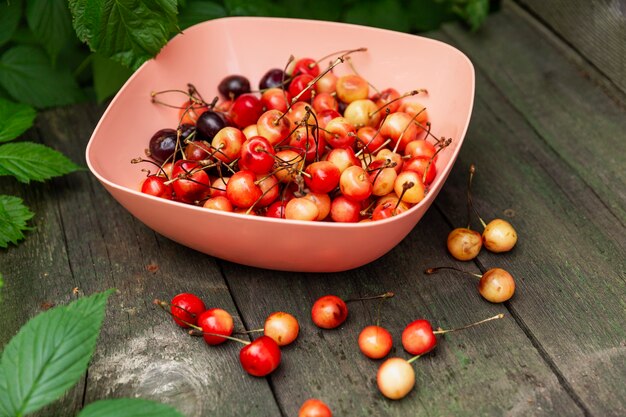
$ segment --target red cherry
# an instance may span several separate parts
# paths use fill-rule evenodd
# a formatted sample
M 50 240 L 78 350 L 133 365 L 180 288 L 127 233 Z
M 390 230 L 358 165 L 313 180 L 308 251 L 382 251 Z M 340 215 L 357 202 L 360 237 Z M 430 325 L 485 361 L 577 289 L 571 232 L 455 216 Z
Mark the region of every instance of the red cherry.
M 437 339 L 428 320 L 418 319 L 407 325 L 402 334 L 402 343 L 405 350 L 412 355 L 422 355 L 434 349 L 437 343 Z
M 400 97 L 400 93 L 396 90 L 392 88 L 388 88 L 375 95 L 372 99 L 375 103 L 377 108 L 386 107 L 380 110 L 383 114 L 388 107 L 390 113 L 396 112 L 399 108 L 401 104 L 397 99 Z
M 325 126 L 326 134 L 326 140 L 329 145 L 334 148 L 347 148 L 352 147 L 356 140 L 356 131 L 353 125 L 346 119 L 341 117 L 332 120 Z
M 290 101 L 290 96 L 288 92 L 283 90 L 280 88 L 271 88 L 265 91 L 264 91 L 261 97 L 261 101 L 263 105 L 266 110 L 276 110 L 284 112 L 288 109 Z
M 296 76 L 291 82 L 289 86 L 289 92 L 293 98 L 294 97 L 301 93 L 314 78 L 314 76 L 307 74 L 302 74 Z M 312 89 L 308 89 L 297 99 L 300 101 L 310 101 L 312 93 Z
M 305 184 L 309 187 L 312 192 L 317 193 L 328 193 L 337 187 L 339 183 L 340 175 L 339 169 L 331 162 L 327 161 L 319 161 L 308 165 L 305 171 L 309 175 L 304 177 Z
M 277 343 L 270 337 L 266 336 L 262 336 L 241 349 L 239 357 L 241 365 L 246 372 L 254 376 L 262 377 L 267 375 L 274 371 L 279 366 L 281 359 L 281 352 Z
M 202 328 L 202 333 L 211 333 L 209 334 L 204 334 L 203 337 L 207 344 L 212 345 L 220 344 L 226 341 L 227 339 L 215 335 L 220 335 L 231 336 L 234 328 L 234 324 L 232 316 L 225 310 L 218 308 L 212 308 L 202 313 L 198 318 L 197 322 L 198 326 Z
M 261 136 L 267 139 L 273 147 L 287 139 L 292 129 L 292 121 L 287 117 L 283 117 L 283 112 L 273 109 L 275 110 L 269 110 L 262 114 L 256 122 L 257 128 L 257 133 Z
M 180 124 L 188 124 L 195 125 L 200 115 L 205 112 L 209 110 L 207 106 L 203 105 L 191 100 L 186 100 L 181 106 L 179 112 L 179 116 Z
M 178 200 L 192 204 L 201 199 L 210 191 L 210 178 L 203 169 L 203 167 L 197 163 L 192 161 L 179 160 L 174 165 L 172 172 L 173 179 L 172 186 Z
M 373 186 L 369 179 L 367 172 L 359 166 L 351 166 L 344 170 L 340 177 L 340 190 L 343 195 L 355 201 L 359 202 L 364 200 L 369 197 L 372 193 Z
M 222 211 L 232 212 L 233 208 L 232 203 L 224 196 L 215 196 L 217 197 L 212 197 L 206 200 L 203 205 L 204 208 Z
M 172 186 L 164 183 L 168 180 L 166 178 L 154 175 L 151 175 L 146 178 L 142 184 L 141 191 L 143 193 L 162 198 L 171 200 L 173 191 Z
M 266 213 L 266 217 L 279 218 L 285 219 L 285 212 L 286 206 L 288 202 L 287 200 L 283 200 L 279 201 L 276 201 L 269 206 L 268 207 Z
M 302 405 L 299 411 L 298 417 L 332 417 L 332 413 L 329 407 L 325 403 L 320 400 L 312 398 L 305 401 Z
M 335 97 L 328 93 L 319 93 L 314 97 L 312 105 L 314 110 L 319 113 L 325 110 L 330 109 L 337 111 L 338 109 L 338 103 Z
M 358 344 L 361 351 L 364 355 L 372 359 L 379 359 L 385 357 L 390 352 L 393 343 L 391 334 L 384 327 L 372 325 L 364 328 L 361 332 L 358 339 Z
M 212 152 L 216 158 L 224 162 L 229 163 L 240 157 L 242 146 L 246 139 L 244 133 L 239 129 L 232 127 L 225 127 L 218 132 L 213 139 L 211 145 L 213 147 Z
M 431 184 L 435 177 L 437 173 L 435 163 L 430 158 L 420 157 L 414 157 L 403 163 L 402 171 L 414 171 L 425 180 L 423 184 L 427 185 Z M 423 174 L 428 170 L 425 176 Z
M 274 149 L 267 139 L 261 136 L 254 136 L 243 143 L 241 150 L 241 156 L 238 163 L 241 170 L 249 170 L 257 174 L 266 174 L 271 170 L 274 164 L 274 157 L 275 153 Z
M 176 324 L 184 328 L 190 327 L 189 324 L 195 325 L 201 313 L 205 311 L 206 309 L 205 305 L 201 299 L 195 295 L 190 293 L 181 293 L 172 298 L 170 305 L 170 310 Z
M 313 77 L 317 77 L 319 75 L 320 71 L 319 65 L 313 59 L 309 58 L 300 58 L 295 64 L 293 70 L 292 75 L 295 76 L 302 74 L 307 74 Z
M 256 122 L 263 112 L 263 104 L 257 97 L 251 94 L 243 94 L 237 98 L 234 102 L 230 112 L 233 121 L 238 127 L 243 128 Z
M 327 295 L 318 299 L 313 305 L 311 313 L 313 322 L 320 328 L 331 329 L 338 327 L 347 319 L 348 313 L 348 309 L 346 303 L 340 298 L 334 295 Z

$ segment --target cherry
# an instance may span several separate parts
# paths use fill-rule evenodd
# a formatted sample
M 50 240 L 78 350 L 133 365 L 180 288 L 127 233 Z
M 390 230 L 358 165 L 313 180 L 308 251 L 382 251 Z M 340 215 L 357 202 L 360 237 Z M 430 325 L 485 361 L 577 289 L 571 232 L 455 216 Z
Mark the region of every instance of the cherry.
M 319 76 L 320 70 L 318 65 L 313 59 L 309 58 L 300 58 L 295 64 L 293 70 L 292 75 L 295 76 L 302 74 L 307 74 L 313 77 Z
M 282 112 L 286 112 L 289 106 L 290 100 L 290 96 L 288 92 L 283 90 L 279 88 L 271 88 L 266 90 L 262 93 L 261 100 L 263 107 L 267 110 L 278 110 Z
M 218 90 L 223 97 L 233 99 L 238 97 L 251 91 L 250 87 L 250 83 L 248 79 L 241 75 L 231 75 L 226 77 L 220 82 L 218 86 Z
M 312 105 L 316 113 L 320 113 L 321 111 L 328 110 L 333 110 L 338 111 L 338 103 L 335 97 L 328 93 L 318 93 L 313 100 Z
M 198 132 L 199 138 L 208 141 L 212 140 L 219 131 L 227 126 L 226 121 L 222 113 L 217 112 L 213 111 L 206 111 L 199 117 L 196 124 L 196 128 Z
M 276 68 L 267 71 L 259 81 L 259 90 L 266 90 L 272 88 L 280 88 L 283 82 L 283 79 L 287 78 L 283 70 Z
M 196 324 L 200 314 L 203 313 L 206 309 L 205 305 L 201 299 L 195 295 L 190 293 L 180 293 L 172 298 L 170 305 L 170 312 L 174 319 L 175 323 L 184 328 L 190 327 L 190 324 Z
M 263 192 L 256 182 L 257 178 L 254 172 L 247 170 L 240 170 L 231 177 L 226 186 L 226 191 L 227 197 L 236 207 L 243 208 L 251 208 L 262 196 Z
M 292 343 L 297 337 L 299 333 L 299 324 L 296 318 L 291 314 L 284 312 L 274 312 L 267 317 L 264 327 L 264 335 L 270 337 L 281 347 Z
M 315 127 L 301 126 L 293 131 L 289 143 L 290 147 L 302 149 L 305 153 L 305 160 L 308 162 L 319 160 L 319 158 L 323 153 L 326 143 L 323 135 L 319 135 Z
M 312 398 L 308 399 L 304 402 L 299 410 L 298 417 L 332 417 L 332 413 L 329 407 L 325 403 L 318 399 Z
M 382 127 L 380 133 L 385 139 L 391 139 L 395 151 L 403 152 L 405 149 L 408 143 L 417 139 L 420 131 L 418 127 L 414 122 L 412 116 L 403 112 L 397 112 L 391 114 L 385 119 L 385 123 Z
M 517 241 L 517 233 L 510 223 L 502 219 L 495 219 L 485 225 L 481 218 L 480 219 L 484 227 L 482 238 L 484 247 L 490 251 L 496 253 L 506 252 L 511 250 L 515 245 Z
M 347 319 L 348 313 L 348 309 L 346 303 L 340 298 L 334 295 L 327 295 L 318 299 L 314 304 L 312 308 L 311 315 L 314 324 L 323 329 L 333 329 L 339 326 Z
M 166 184 L 166 178 L 164 177 L 154 175 L 150 175 L 142 182 L 141 192 L 147 194 L 158 197 L 171 200 L 173 192 L 171 185 Z
M 241 130 L 246 138 L 247 139 L 249 139 L 255 136 L 259 136 L 257 125 L 250 125 Z
M 434 268 L 429 268 L 424 272 L 427 274 L 433 274 L 443 269 L 453 270 L 474 276 L 480 279 L 478 286 L 479 292 L 483 298 L 493 303 L 499 303 L 507 301 L 514 295 L 515 289 L 515 281 L 511 274 L 505 270 L 500 268 L 493 268 L 488 270 L 483 274 L 477 274 L 451 267 L 438 267 Z
M 279 183 L 277 179 L 274 175 L 270 174 L 257 174 L 257 178 L 256 183 L 260 189 L 262 193 L 261 197 L 255 202 L 251 208 L 258 207 L 260 208 L 268 206 L 276 200 L 280 194 Z
M 344 170 L 341 174 L 339 183 L 341 192 L 344 196 L 358 202 L 365 200 L 372 194 L 373 187 L 366 171 L 359 166 L 350 166 Z
M 421 157 L 429 159 L 435 157 L 436 149 L 434 145 L 424 140 L 419 139 L 410 142 L 406 145 L 404 153 L 405 155 L 409 155 L 411 157 Z
M 473 175 L 475 171 L 473 163 L 470 167 L 467 189 L 467 222 L 468 226 L 463 228 L 457 228 L 451 231 L 447 239 L 447 247 L 450 254 L 458 260 L 465 261 L 474 259 L 479 253 L 482 247 L 482 238 L 481 234 L 470 229 L 471 203 L 471 190 Z
M 347 302 L 389 298 L 395 296 L 391 291 L 380 295 L 344 300 L 335 295 L 329 295 L 323 296 L 316 300 L 312 308 L 311 315 L 313 322 L 319 327 L 325 329 L 333 329 L 341 325 L 347 319 L 348 313 Z
M 384 143 L 384 139 L 375 128 L 369 126 L 365 126 L 358 129 L 357 134 L 358 146 L 361 147 L 364 152 L 371 153 L 375 153 L 382 147 Z
M 169 181 L 171 184 L 177 199 L 187 203 L 194 203 L 204 197 L 210 190 L 210 179 L 201 165 L 193 161 L 178 160 L 174 165 L 172 172 L 173 179 Z
M 276 152 L 276 164 L 277 168 L 275 174 L 278 180 L 282 182 L 292 182 L 298 174 L 302 171 L 304 164 L 304 157 L 302 156 L 302 152 L 297 152 L 294 150 L 287 149 Z
M 393 343 L 391 335 L 385 328 L 377 325 L 371 325 L 364 328 L 359 335 L 358 340 L 358 344 L 361 351 L 364 355 L 372 359 L 379 359 L 384 357 L 390 352 Z
M 361 218 L 361 207 L 360 203 L 340 195 L 332 200 L 331 204 L 330 213 L 332 220 L 336 222 L 344 222 L 357 223 Z
M 268 375 L 272 372 L 279 366 L 281 359 L 281 351 L 276 341 L 270 337 L 266 336 L 261 336 L 245 346 L 240 351 L 240 362 L 244 370 L 251 375 L 261 377 Z
M 368 165 L 367 171 L 369 179 L 372 184 L 372 194 L 376 196 L 384 196 L 394 191 L 394 186 L 397 176 L 396 172 L 392 165 L 394 163 L 388 160 L 377 159 Z
M 197 325 L 202 329 L 204 341 L 210 345 L 216 345 L 224 342 L 228 339 L 220 336 L 229 336 L 233 334 L 234 324 L 232 316 L 225 310 L 218 308 L 212 308 L 203 312 L 197 319 Z
M 216 134 L 211 143 L 215 157 L 220 160 L 226 163 L 229 163 L 240 157 L 243 143 L 247 140 L 242 131 L 234 127 L 225 127 Z
M 149 156 L 157 162 L 162 163 L 171 158 L 176 150 L 177 140 L 177 132 L 173 129 L 161 129 L 152 136 L 149 142 Z
M 303 197 L 291 199 L 288 203 L 285 208 L 285 218 L 295 220 L 314 221 L 318 219 L 319 214 L 319 210 L 314 202 L 310 200 Z
M 503 313 L 498 315 L 454 329 L 440 329 L 433 331 L 430 322 L 424 319 L 419 319 L 414 321 L 407 325 L 402 334 L 402 343 L 405 350 L 410 354 L 420 356 L 433 350 L 437 343 L 436 335 L 444 334 L 470 328 L 494 320 L 504 318 Z
M 323 220 L 327 217 L 330 212 L 331 206 L 331 200 L 328 194 L 322 193 L 308 192 L 303 198 L 307 199 L 313 202 L 317 207 L 319 213 L 316 220 L 319 221 Z
M 412 171 L 403 171 L 398 175 L 394 184 L 394 190 L 400 199 L 405 202 L 413 204 L 419 203 L 425 196 L 425 187 L 419 175 Z
M 408 170 L 416 172 L 417 174 L 421 176 L 425 185 L 430 185 L 434 179 L 436 175 L 436 165 L 432 163 L 432 159 L 428 158 L 420 157 L 415 157 L 410 159 L 403 164 L 402 170 Z
M 274 164 L 274 157 L 275 153 L 274 149 L 267 139 L 261 136 L 255 136 L 248 139 L 243 143 L 241 150 L 241 156 L 238 163 L 241 170 L 249 170 L 257 174 L 264 174 L 269 172 L 272 168 Z
M 203 205 L 204 208 L 222 211 L 231 212 L 233 211 L 233 206 L 231 202 L 224 196 L 218 196 L 216 197 L 212 197 L 206 200 Z
M 334 164 L 338 168 L 341 174 L 346 169 L 351 166 L 361 166 L 361 162 L 355 155 L 354 151 L 350 148 L 337 148 L 330 151 L 326 156 L 326 160 Z
M 338 99 L 345 103 L 350 103 L 356 100 L 363 99 L 367 99 L 369 92 L 369 86 L 366 80 L 355 74 L 350 74 L 339 77 L 336 84 L 336 92 Z
M 190 99 L 184 102 L 179 111 L 179 119 L 181 124 L 188 124 L 195 125 L 200 115 L 209 110 L 208 106 L 199 103 L 195 100 Z
M 352 147 L 356 140 L 356 131 L 354 126 L 344 117 L 339 117 L 330 121 L 324 128 L 326 132 L 326 140 L 331 147 L 336 148 L 347 148 Z
M 266 217 L 279 218 L 285 219 L 285 210 L 287 202 L 288 201 L 279 200 L 281 201 L 276 201 L 271 204 L 267 209 L 266 213 Z
M 336 86 L 338 78 L 334 73 L 329 71 L 324 75 L 315 83 L 314 88 L 317 93 L 328 93 L 330 94 L 336 92 Z
M 474 259 L 479 253 L 482 246 L 482 238 L 481 234 L 468 228 L 456 228 L 449 233 L 447 240 L 447 248 L 450 254 L 456 259 L 462 261 L 468 261 Z
M 213 181 L 211 185 L 210 196 L 213 197 L 222 196 L 226 197 L 226 187 L 230 177 L 218 177 Z
M 387 359 L 380 367 L 377 373 L 377 384 L 380 391 L 385 397 L 393 400 L 397 400 L 405 397 L 413 388 L 415 384 L 415 373 L 411 363 L 420 356 L 412 358 L 408 361 L 398 357 Z
M 381 107 L 388 108 L 390 113 L 396 112 L 399 108 L 401 104 L 398 99 L 400 98 L 400 93 L 396 90 L 392 88 L 388 88 L 375 95 L 372 99 L 375 103 L 377 107 Z
M 238 127 L 243 128 L 251 124 L 255 124 L 263 112 L 263 104 L 257 97 L 251 94 L 243 94 L 236 98 L 231 109 L 230 114 L 233 121 Z
M 256 123 L 258 134 L 266 138 L 271 145 L 275 146 L 282 142 L 287 138 L 288 138 L 292 130 L 292 121 L 287 117 L 283 117 L 284 113 L 276 109 L 272 109 L 265 112 L 259 117 Z
M 349 103 L 344 112 L 344 116 L 354 127 L 358 129 L 365 126 L 374 127 L 378 126 L 381 119 L 381 113 L 376 111 L 377 107 L 375 103 L 368 99 L 359 99 L 361 100 L 356 100 Z
M 407 325 L 403 331 L 402 336 L 402 343 L 405 350 L 412 355 L 421 355 L 431 351 L 436 346 L 437 340 L 430 323 L 428 320 L 418 319 Z
M 209 146 L 203 141 L 196 141 L 188 143 L 184 149 L 185 159 L 195 161 L 201 161 L 207 159 L 213 152 L 210 146 Z
M 305 171 L 309 175 L 304 177 L 305 183 L 313 193 L 328 193 L 333 190 L 338 186 L 340 178 L 340 171 L 332 162 L 326 161 L 318 161 L 308 165 Z
M 295 97 L 299 95 L 299 100 L 304 101 L 310 101 L 312 93 L 311 89 L 305 90 L 314 79 L 314 76 L 307 74 L 302 74 L 295 76 L 291 82 L 288 90 L 292 97 Z

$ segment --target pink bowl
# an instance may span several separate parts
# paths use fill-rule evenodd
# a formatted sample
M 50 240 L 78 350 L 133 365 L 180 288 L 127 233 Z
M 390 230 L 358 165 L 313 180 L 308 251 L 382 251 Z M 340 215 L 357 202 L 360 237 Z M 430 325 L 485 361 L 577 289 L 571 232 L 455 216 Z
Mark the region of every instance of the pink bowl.
M 455 48 L 435 40 L 379 29 L 339 23 L 290 19 L 241 17 L 212 20 L 190 28 L 170 41 L 156 58 L 144 64 L 117 94 L 98 124 L 87 147 L 86 156 L 89 168 L 114 198 L 136 217 L 155 231 L 179 243 L 213 256 L 242 264 L 278 270 L 324 272 L 347 270 L 369 263 L 387 253 L 409 233 L 430 206 L 443 185 L 460 150 L 469 122 L 473 103 L 475 82 L 473 66 L 467 57 Z M 453 144 L 440 154 L 437 163 L 437 177 L 425 199 L 406 212 L 387 220 L 353 224 L 283 220 L 219 212 L 149 196 L 138 191 L 145 175 L 129 160 L 143 155 L 150 137 L 159 129 L 177 126 L 178 111 L 151 103 L 150 92 L 181 88 L 191 81 L 206 98 L 217 94 L 217 84 L 228 74 L 246 74 L 254 87 L 268 69 L 283 66 L 290 55 L 316 58 L 334 51 L 367 47 L 368 52 L 352 54 L 353 63 L 363 77 L 379 88 L 394 87 L 400 92 L 427 87 L 429 94 L 418 100 L 427 107 L 434 134 L 453 138 Z M 340 66 L 335 69 L 338 75 L 349 70 Z

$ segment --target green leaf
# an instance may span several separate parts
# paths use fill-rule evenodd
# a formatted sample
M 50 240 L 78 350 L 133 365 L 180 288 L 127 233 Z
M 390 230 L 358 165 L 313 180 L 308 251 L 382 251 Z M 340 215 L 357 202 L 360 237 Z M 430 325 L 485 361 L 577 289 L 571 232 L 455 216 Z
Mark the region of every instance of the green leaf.
M 33 125 L 36 114 L 35 110 L 31 107 L 25 104 L 20 103 L 16 103 L 0 98 L 0 142 L 4 142 L 12 140 L 18 137 Z
M 0 2 L 0 47 L 10 39 L 17 27 L 22 13 L 22 0 L 14 0 L 8 1 L 4 0 Z
M 92 65 L 94 86 L 96 95 L 99 102 L 103 101 L 117 92 L 120 88 L 132 74 L 133 71 L 112 60 L 95 53 L 93 57 Z
M 367 1 L 363 0 L 355 4 L 347 10 L 345 17 L 346 22 L 378 27 L 405 32 L 409 31 L 410 27 L 409 18 L 404 7 L 396 0 Z
M 71 17 L 67 3 L 67 0 L 27 0 L 26 17 L 28 25 L 36 37 L 52 58 L 54 62 L 60 51 L 75 37 L 72 25 Z
M 224 17 L 227 15 L 225 8 L 221 5 L 212 1 L 190 0 L 184 7 L 181 7 L 178 17 L 179 26 L 183 29 L 185 29 L 198 23 L 217 18 Z
M 93 403 L 84 408 L 80 413 L 78 417 L 109 417 L 113 416 L 118 417 L 183 417 L 180 413 L 171 407 L 160 403 L 142 399 L 127 399 L 123 399 L 101 400 Z
M 285 10 L 277 3 L 261 0 L 225 0 L 225 5 L 230 15 L 239 16 L 285 16 Z
M 460 4 L 456 4 L 451 9 L 467 23 L 472 31 L 476 31 L 480 27 L 487 17 L 489 12 L 489 0 L 467 0 Z
M 45 52 L 38 48 L 30 46 L 16 46 L 5 52 L 0 59 L 0 85 L 17 101 L 27 103 L 39 108 L 71 104 L 80 100 L 84 97 L 68 68 L 53 68 Z
M 286 11 L 286 16 L 294 18 L 300 18 L 322 20 L 336 21 L 340 20 L 341 14 L 343 9 L 342 5 L 338 4 L 337 0 L 316 0 L 314 7 L 311 7 L 311 2 L 307 0 L 291 0 L 282 3 L 282 7 L 284 7 Z
M 35 411 L 55 400 L 71 387 L 83 376 L 95 349 L 96 343 L 105 314 L 106 302 L 112 290 L 76 300 L 69 305 L 57 307 L 40 314 L 29 321 L 7 345 L 3 352 L 0 367 L 0 389 L 5 389 L 0 397 L 0 409 L 8 415 L 21 416 Z
M 407 6 L 407 13 L 410 17 L 411 29 L 417 31 L 427 31 L 434 30 L 440 27 L 443 22 L 449 21 L 455 19 L 456 15 L 450 10 L 450 4 L 449 0 L 445 1 L 437 0 L 411 0 Z
M 25 237 L 23 231 L 32 230 L 26 223 L 35 215 L 23 204 L 23 200 L 17 197 L 6 195 L 0 195 L 0 248 L 7 248 L 9 243 L 16 244 Z
M 50 178 L 66 174 L 81 169 L 61 153 L 44 145 L 28 142 L 18 142 L 16 143 L 11 143 L 0 146 L 0 176 L 5 175 L 11 175 L 17 178 L 21 182 L 27 183 L 31 181 L 43 181 Z
M 176 24 L 177 4 L 176 0 L 70 0 L 70 7 L 73 17 L 74 27 L 79 38 L 90 46 L 91 50 L 99 53 L 133 69 L 137 69 L 142 63 L 156 55 L 177 29 Z

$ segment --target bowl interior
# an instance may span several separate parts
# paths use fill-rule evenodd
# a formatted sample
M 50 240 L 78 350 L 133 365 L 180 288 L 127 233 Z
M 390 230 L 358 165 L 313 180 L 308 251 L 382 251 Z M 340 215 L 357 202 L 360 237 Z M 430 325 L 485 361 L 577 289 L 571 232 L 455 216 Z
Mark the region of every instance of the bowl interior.
M 95 131 L 87 151 L 88 164 L 98 178 L 112 186 L 136 193 L 145 175 L 137 165 L 130 164 L 131 159 L 142 156 L 150 138 L 157 130 L 168 127 L 175 128 L 178 121 L 178 110 L 151 103 L 151 92 L 173 89 L 185 90 L 188 82 L 194 84 L 208 102 L 217 94 L 217 84 L 228 74 L 242 74 L 249 78 L 254 88 L 267 69 L 284 67 L 290 55 L 317 58 L 336 51 L 366 47 L 368 51 L 351 54 L 354 66 L 360 74 L 379 89 L 392 87 L 402 92 L 425 87 L 429 94 L 416 96 L 418 100 L 427 107 L 434 135 L 454 138 L 451 147 L 440 154 L 437 165 L 439 177 L 433 188 L 448 174 L 450 160 L 455 157 L 467 127 L 472 106 L 474 87 L 473 66 L 463 54 L 444 43 L 412 35 L 354 25 L 293 19 L 261 18 L 224 18 L 203 23 L 190 28 L 170 41 L 157 57 L 143 65 L 116 96 Z M 183 103 L 185 96 L 173 93 L 159 96 L 162 100 L 177 106 Z M 335 74 L 340 75 L 352 71 L 345 63 L 335 68 Z
M 202 23 L 175 37 L 156 58 L 144 64 L 118 93 L 97 126 L 87 148 L 87 162 L 91 170 L 113 196 L 137 218 L 160 234 L 187 246 L 219 258 L 258 267 L 294 271 L 326 272 L 346 270 L 366 264 L 387 253 L 405 237 L 424 214 L 441 188 L 459 151 L 469 122 L 474 94 L 474 72 L 470 61 L 459 51 L 443 43 L 412 35 L 346 24 L 290 19 L 262 18 L 227 18 Z M 366 47 L 368 52 L 352 54 L 352 61 L 358 72 L 380 90 L 391 87 L 403 92 L 425 87 L 429 94 L 416 98 L 427 107 L 434 135 L 454 138 L 452 145 L 440 154 L 437 163 L 437 177 L 423 201 L 404 213 L 381 221 L 362 223 L 307 222 L 219 212 L 154 197 L 138 192 L 145 175 L 140 169 L 149 167 L 130 164 L 131 159 L 142 156 L 151 136 L 159 129 L 177 127 L 178 110 L 151 103 L 151 92 L 174 89 L 186 90 L 187 83 L 193 83 L 208 102 L 217 94 L 217 85 L 226 75 L 243 74 L 255 85 L 268 69 L 284 67 L 290 55 L 317 59 L 331 52 Z M 186 97 L 181 94 L 170 94 L 158 98 L 179 107 Z M 335 69 L 337 75 L 351 72 L 344 63 Z

